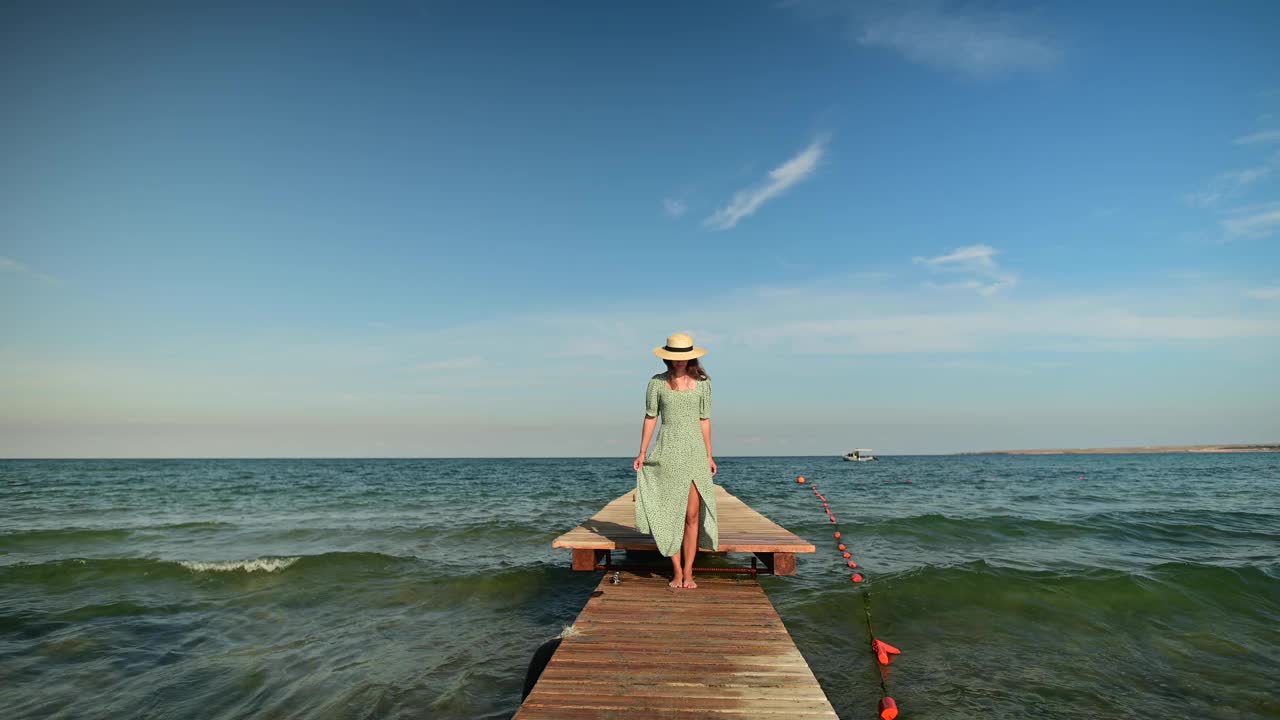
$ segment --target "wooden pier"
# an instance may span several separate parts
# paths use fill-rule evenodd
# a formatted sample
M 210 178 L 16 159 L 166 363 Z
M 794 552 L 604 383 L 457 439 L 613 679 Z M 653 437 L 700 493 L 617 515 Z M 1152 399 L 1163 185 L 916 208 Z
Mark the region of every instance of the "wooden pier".
M 632 570 L 606 574 L 567 633 L 513 720 L 652 720 L 707 718 L 742 720 L 748 718 L 838 720 L 835 712 L 757 580 L 749 577 L 695 572 L 698 589 L 670 589 L 669 566 L 653 572 Z M 720 552 L 755 553 L 779 574 L 794 574 L 794 553 L 814 551 L 814 546 L 772 522 L 717 486 Z M 625 494 L 578 527 L 555 540 L 552 546 L 574 550 L 574 569 L 594 569 L 602 552 L 616 550 L 656 550 L 652 538 L 635 531 L 632 493 Z
M 776 575 L 795 575 L 795 553 L 815 553 L 814 546 L 768 519 L 719 486 L 715 486 L 719 535 L 719 552 L 753 553 Z M 656 545 L 652 537 L 637 530 L 634 519 L 635 503 L 633 490 L 608 503 L 601 511 L 577 527 L 555 539 L 551 546 L 573 550 L 573 570 L 593 571 L 606 550 L 625 550 L 656 551 Z M 711 548 L 699 547 L 699 552 L 712 552 Z

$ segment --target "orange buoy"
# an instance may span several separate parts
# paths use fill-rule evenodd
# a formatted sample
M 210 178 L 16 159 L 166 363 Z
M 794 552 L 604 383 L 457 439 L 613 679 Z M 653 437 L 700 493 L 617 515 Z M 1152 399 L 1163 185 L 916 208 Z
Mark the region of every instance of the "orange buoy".
M 801 476 L 797 478 L 797 482 L 800 484 L 804 484 L 807 480 L 802 476 Z
M 846 546 L 844 544 L 840 544 L 838 547 L 839 550 L 842 551 L 846 550 Z
M 881 665 L 887 665 L 890 663 L 889 654 L 900 654 L 901 651 L 897 648 L 879 640 L 872 640 L 872 646 L 873 650 L 876 654 L 878 660 Z
M 855 583 L 859 583 L 863 581 L 863 577 L 860 573 L 855 573 L 851 576 L 851 580 Z
M 856 568 L 857 566 L 856 562 L 852 561 L 850 561 L 846 564 L 851 568 Z
M 849 552 L 844 552 L 842 555 L 844 559 L 849 559 L 851 556 Z
M 895 720 L 898 715 L 898 709 L 893 697 L 886 696 L 880 700 L 879 707 L 879 717 L 883 720 Z
M 837 532 L 834 533 L 834 537 L 837 539 L 839 539 L 841 537 L 841 533 L 837 531 Z
M 830 522 L 835 523 L 837 522 L 836 518 L 834 516 L 830 516 Z

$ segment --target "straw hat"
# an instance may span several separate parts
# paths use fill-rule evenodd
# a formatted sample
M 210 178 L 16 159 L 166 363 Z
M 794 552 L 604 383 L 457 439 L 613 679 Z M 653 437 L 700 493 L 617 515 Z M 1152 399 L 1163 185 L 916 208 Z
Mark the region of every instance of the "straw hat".
M 682 333 L 677 333 L 668 337 L 665 346 L 654 348 L 653 353 L 662 359 L 679 360 L 687 360 L 697 358 L 706 354 L 706 349 L 699 347 L 695 347 L 692 336 Z

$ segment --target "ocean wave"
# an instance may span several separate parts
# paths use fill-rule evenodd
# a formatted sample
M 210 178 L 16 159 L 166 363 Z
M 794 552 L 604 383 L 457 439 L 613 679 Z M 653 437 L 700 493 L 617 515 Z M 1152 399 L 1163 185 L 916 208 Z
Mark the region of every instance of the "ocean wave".
M 186 530 L 207 529 L 216 529 L 233 528 L 238 526 L 231 523 L 219 521 L 190 521 L 176 523 L 146 526 L 137 529 L 157 530 L 180 529 Z
M 126 528 L 98 529 L 94 528 L 65 528 L 63 529 L 43 529 L 19 530 L 0 533 L 0 550 L 11 550 L 32 545 L 45 545 L 63 543 L 97 543 L 127 540 L 134 530 Z
M 1144 532 L 1156 537 L 1148 539 L 1180 539 L 1188 535 L 1206 537 L 1215 535 L 1229 538 L 1267 540 L 1280 540 L 1280 534 L 1274 531 L 1280 519 L 1275 513 L 1243 511 L 1201 510 L 1140 510 L 1136 511 L 1112 511 L 1092 514 L 1079 519 L 1080 523 L 1087 526 L 1116 530 L 1141 537 Z
M 36 528 L 9 530 L 0 534 L 0 550 L 16 548 L 28 545 L 83 544 L 122 541 L 129 540 L 135 533 L 165 531 L 217 530 L 236 528 L 233 524 L 216 521 L 192 521 L 186 522 L 101 528 L 92 527 Z
M 186 578 L 232 578 L 259 575 L 295 575 L 342 581 L 353 577 L 392 576 L 419 565 L 418 558 L 363 552 L 333 552 L 314 555 L 290 556 L 270 556 L 225 560 L 173 560 L 149 558 L 65 558 L 47 561 L 0 566 L 0 582 L 57 585 L 116 580 L 170 580 Z
M 1232 567 L 1186 562 L 1167 562 L 1132 571 L 1086 566 L 1036 570 L 977 560 L 953 565 L 928 565 L 897 572 L 866 574 L 870 582 L 854 587 L 844 577 L 831 579 L 829 586 L 815 585 L 791 596 L 795 601 L 788 610 L 819 624 L 847 612 L 859 593 L 870 593 L 879 612 L 911 617 L 944 618 L 961 611 L 983 617 L 1029 618 L 1053 625 L 1078 621 L 1104 624 L 1118 630 L 1134 617 L 1164 618 L 1168 622 L 1212 624 L 1225 617 L 1270 628 L 1280 621 L 1280 562 Z
M 850 532 L 862 535 L 909 537 L 932 543 L 951 541 L 989 541 L 1035 539 L 1060 540 L 1092 536 L 1111 535 L 1140 542 L 1163 541 L 1224 541 L 1247 540 L 1280 541 L 1280 534 L 1273 530 L 1279 520 L 1274 514 L 1262 513 L 1210 511 L 1199 512 L 1165 511 L 1135 511 L 1131 512 L 1106 512 L 1056 520 L 1040 519 L 1008 514 L 957 517 L 934 513 L 873 521 L 856 525 Z
M 882 535 L 909 535 L 932 540 L 943 538 L 991 539 L 999 537 L 1020 538 L 1037 535 L 1054 538 L 1074 537 L 1094 532 L 1090 528 L 1070 523 L 1029 518 L 1010 515 L 997 515 L 974 517 L 953 517 L 935 513 L 908 517 L 889 519 L 858 525 L 855 532 Z
M 496 524 L 488 520 L 442 531 L 430 530 L 431 534 L 439 536 L 441 540 L 456 543 L 462 543 L 474 541 L 484 541 L 504 544 L 520 542 L 536 543 L 545 539 L 548 543 L 563 530 L 556 528 L 548 528 L 540 524 L 512 523 Z
M 273 558 L 258 558 L 250 560 L 239 560 L 215 562 L 179 561 L 179 565 L 195 572 L 233 572 L 237 571 L 252 572 L 274 572 L 288 568 L 298 561 L 301 557 L 275 557 Z
M 1176 597 L 1194 597 L 1205 603 L 1233 603 L 1241 597 L 1268 598 L 1274 612 L 1280 610 L 1280 561 L 1231 567 L 1188 562 L 1168 562 L 1133 571 L 1099 567 L 1081 566 L 1053 569 L 1030 569 L 1007 566 L 979 559 L 967 563 L 944 566 L 925 566 L 872 578 L 881 593 L 891 591 L 903 597 L 929 598 L 937 603 L 962 597 L 993 598 L 1003 595 L 1022 599 L 1041 594 L 1063 598 L 1075 597 L 1087 603 L 1167 603 Z

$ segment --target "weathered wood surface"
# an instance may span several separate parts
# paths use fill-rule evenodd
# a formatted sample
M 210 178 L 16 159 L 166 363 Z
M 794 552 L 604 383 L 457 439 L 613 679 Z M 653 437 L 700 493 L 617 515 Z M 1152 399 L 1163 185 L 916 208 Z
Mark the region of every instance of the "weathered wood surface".
M 741 720 L 748 718 L 836 720 L 837 715 L 758 582 L 746 578 L 698 576 L 698 589 L 670 589 L 664 576 L 622 572 L 622 584 L 614 585 L 607 574 L 574 623 L 574 632 L 564 639 L 513 720 L 547 720 L 558 718 L 589 720 L 651 720 L 706 718 Z
M 720 552 L 769 553 L 815 553 L 814 545 L 781 527 L 717 485 L 715 487 L 717 503 Z M 635 526 L 634 489 L 609 503 L 591 518 L 553 541 L 553 547 L 580 550 L 622 549 L 627 550 L 657 550 L 652 536 L 638 532 Z M 711 551 L 711 548 L 698 547 L 700 551 Z

